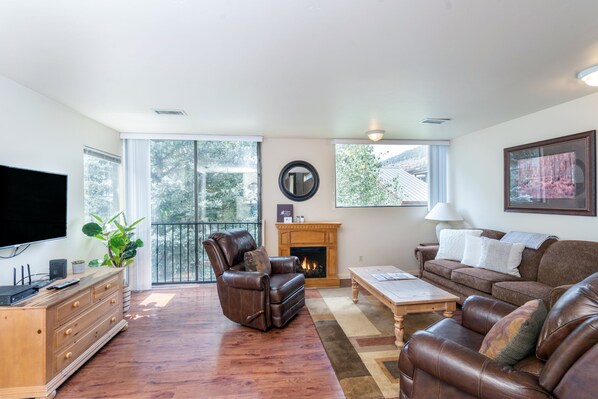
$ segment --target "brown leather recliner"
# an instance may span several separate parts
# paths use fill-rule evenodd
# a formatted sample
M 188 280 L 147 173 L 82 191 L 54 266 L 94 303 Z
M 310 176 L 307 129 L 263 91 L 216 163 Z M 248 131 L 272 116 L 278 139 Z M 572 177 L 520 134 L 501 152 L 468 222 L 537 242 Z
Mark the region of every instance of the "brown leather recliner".
M 227 231 L 213 233 L 203 244 L 217 279 L 217 286 L 219 298 L 224 315 L 234 322 L 264 331 L 268 330 L 271 326 L 282 327 L 305 305 L 304 277 L 297 257 L 270 257 L 272 271 L 270 275 L 260 272 L 245 271 L 244 260 L 245 252 L 255 250 L 256 244 L 253 238 L 247 230 L 239 229 L 234 229 Z
M 399 358 L 401 399 L 468 398 L 494 399 L 499 398 L 535 398 L 582 399 L 597 398 L 598 391 L 598 273 L 595 273 L 566 291 L 558 300 L 549 312 L 537 343 L 535 354 L 511 366 L 496 362 L 482 355 L 478 351 L 484 336 L 496 322 L 517 307 L 492 299 L 476 296 L 470 297 L 464 302 L 462 324 L 452 319 L 444 319 L 423 331 L 416 332 L 402 350 Z

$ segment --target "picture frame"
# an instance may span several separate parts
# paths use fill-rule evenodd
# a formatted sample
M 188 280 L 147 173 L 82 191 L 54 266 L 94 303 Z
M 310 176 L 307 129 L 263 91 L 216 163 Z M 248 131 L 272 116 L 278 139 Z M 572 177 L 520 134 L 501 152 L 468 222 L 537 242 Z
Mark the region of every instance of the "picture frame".
M 585 132 L 508 148 L 504 149 L 504 212 L 514 212 L 553 214 L 587 216 L 596 216 L 596 130 Z

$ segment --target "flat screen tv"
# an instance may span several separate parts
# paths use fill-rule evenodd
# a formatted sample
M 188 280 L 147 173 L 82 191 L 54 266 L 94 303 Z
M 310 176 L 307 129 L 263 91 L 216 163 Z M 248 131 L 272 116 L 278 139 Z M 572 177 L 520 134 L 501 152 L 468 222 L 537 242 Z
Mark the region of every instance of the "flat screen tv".
M 63 175 L 16 168 L 0 165 L 0 248 L 12 247 L 66 237 L 67 229 L 67 176 Z

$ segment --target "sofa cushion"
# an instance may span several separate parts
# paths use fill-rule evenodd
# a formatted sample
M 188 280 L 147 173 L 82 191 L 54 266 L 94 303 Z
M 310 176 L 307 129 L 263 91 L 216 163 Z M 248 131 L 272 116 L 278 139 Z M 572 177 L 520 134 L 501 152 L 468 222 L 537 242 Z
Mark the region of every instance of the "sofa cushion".
M 452 271 L 457 269 L 464 268 L 468 268 L 468 266 L 462 264 L 456 261 L 436 259 L 428 261 L 424 264 L 424 270 L 437 275 L 441 276 L 450 280 Z
M 573 240 L 555 242 L 547 248 L 539 264 L 537 280 L 538 281 L 553 287 L 566 284 L 575 284 L 592 274 L 598 272 L 598 242 L 594 242 Z
M 522 253 L 525 247 L 525 245 L 521 243 L 515 243 L 515 244 L 500 242 L 502 241 L 486 238 L 481 238 L 481 253 L 479 263 L 475 266 L 481 267 L 498 272 L 507 274 L 518 277 L 521 277 L 518 268 L 522 259 Z
M 470 349 L 476 351 L 478 351 L 482 343 L 484 336 L 464 327 L 457 321 L 451 318 L 444 318 L 425 329 L 439 338 L 440 337 L 450 340 Z
M 272 274 L 270 277 L 270 302 L 273 304 L 283 303 L 289 296 L 299 289 L 303 288 L 305 281 L 303 274 L 297 273 L 288 273 L 286 274 Z
M 498 321 L 490 330 L 486 335 L 481 345 L 479 352 L 484 355 L 501 363 L 512 365 L 525 358 L 534 352 L 535 345 L 547 313 L 546 308 L 541 300 L 537 299 L 526 303 Z
M 543 360 L 547 360 L 561 343 L 576 327 L 590 318 L 598 315 L 598 272 L 575 285 L 562 295 L 549 312 L 539 337 L 536 350 L 537 357 Z
M 439 248 L 435 259 L 445 259 L 461 261 L 463 257 L 465 244 L 465 237 L 469 235 L 480 237 L 482 230 L 457 229 L 445 229 L 440 232 L 439 241 Z
M 461 263 L 468 266 L 477 267 L 479 263 L 482 252 L 482 237 L 467 236 L 465 241 L 464 254 Z
M 497 282 L 506 281 L 515 281 L 520 280 L 520 278 L 505 274 L 481 268 L 462 268 L 453 271 L 451 275 L 451 280 L 455 282 L 486 293 L 491 294 L 492 292 L 492 285 Z
M 497 299 L 520 306 L 529 301 L 535 299 L 542 299 L 547 305 L 553 287 L 534 281 L 507 281 L 505 282 L 498 282 L 493 285 L 492 290 L 492 295 Z

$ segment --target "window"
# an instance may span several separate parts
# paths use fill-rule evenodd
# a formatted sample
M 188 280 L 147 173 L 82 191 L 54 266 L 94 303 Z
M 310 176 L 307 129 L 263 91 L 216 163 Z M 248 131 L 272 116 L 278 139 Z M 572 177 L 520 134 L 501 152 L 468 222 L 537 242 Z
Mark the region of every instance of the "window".
M 87 220 L 91 220 L 91 215 L 97 215 L 104 219 L 108 218 L 116 213 L 120 210 L 119 186 L 120 184 L 120 169 L 121 161 L 120 157 L 89 148 L 84 148 L 84 187 L 85 215 Z
M 375 207 L 398 206 L 428 206 L 429 145 L 345 144 L 335 144 L 336 164 L 336 207 Z

